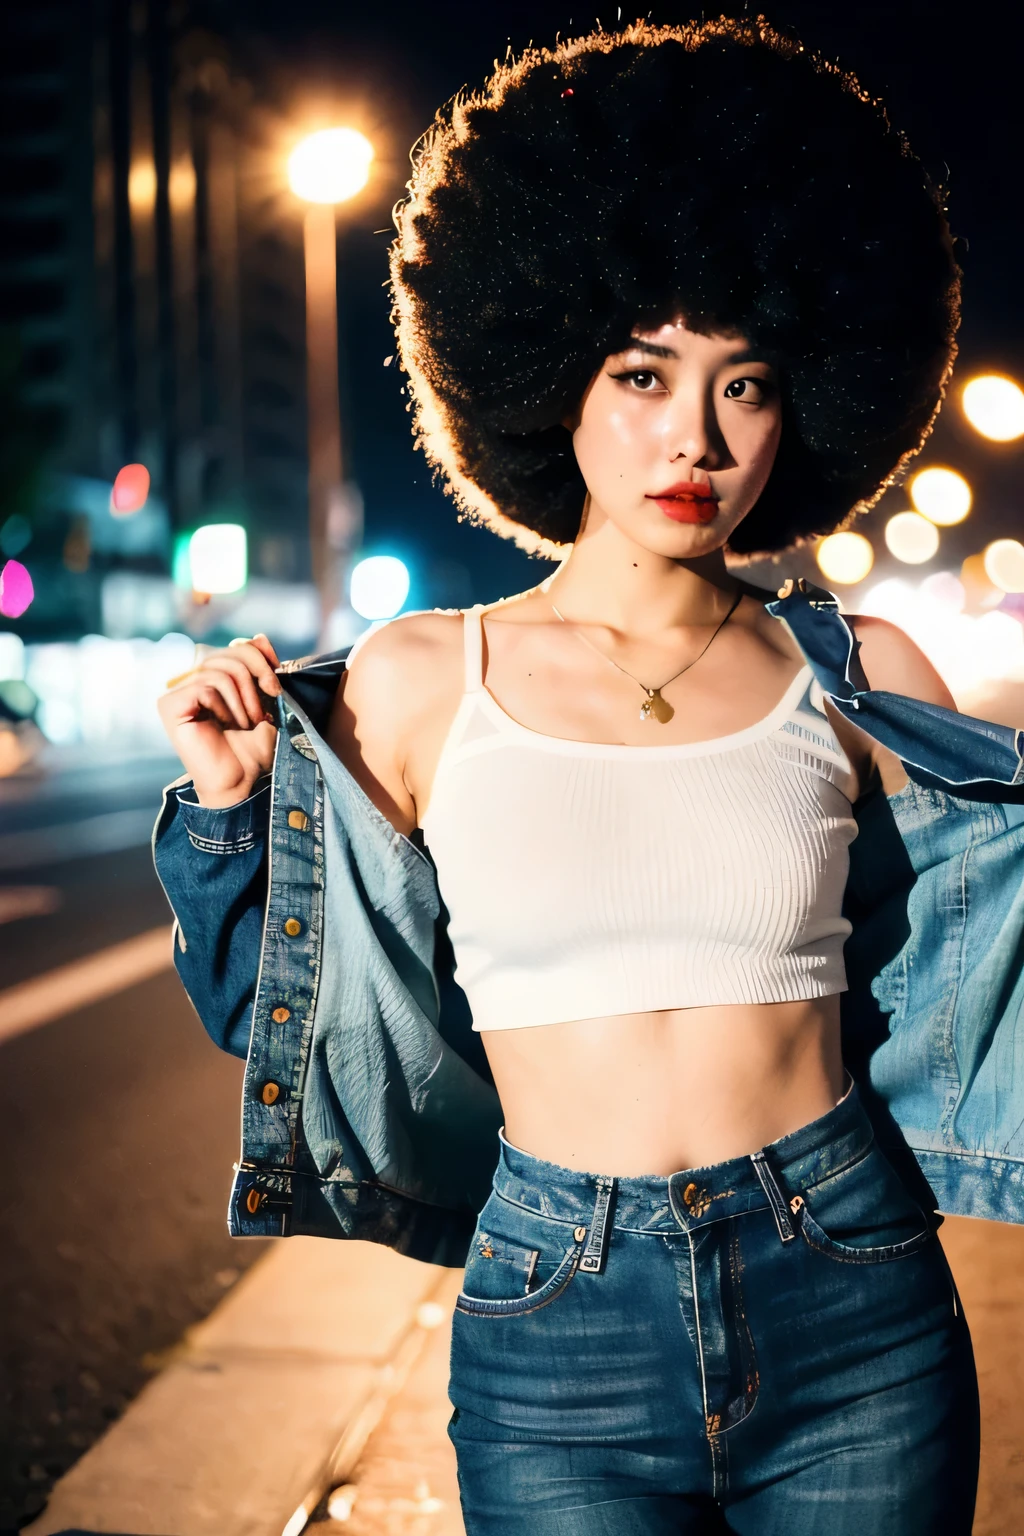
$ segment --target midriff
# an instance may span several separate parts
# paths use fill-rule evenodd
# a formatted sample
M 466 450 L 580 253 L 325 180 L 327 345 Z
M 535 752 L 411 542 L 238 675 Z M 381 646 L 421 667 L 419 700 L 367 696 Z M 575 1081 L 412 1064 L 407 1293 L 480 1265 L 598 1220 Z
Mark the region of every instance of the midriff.
M 532 1155 L 557 1164 L 615 1176 L 664 1175 L 749 1154 L 828 1112 L 845 1092 L 839 1025 L 839 994 L 798 1002 L 724 1005 L 569 1021 L 528 1028 L 486 1031 L 482 1036 L 503 1109 L 506 1140 Z

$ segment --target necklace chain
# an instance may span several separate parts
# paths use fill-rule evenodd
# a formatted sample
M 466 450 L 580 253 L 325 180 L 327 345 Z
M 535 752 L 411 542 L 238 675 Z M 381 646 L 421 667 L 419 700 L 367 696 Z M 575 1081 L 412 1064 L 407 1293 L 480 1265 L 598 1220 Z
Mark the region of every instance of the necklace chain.
M 662 697 L 663 690 L 694 666 L 704 655 L 737 608 L 742 596 L 742 588 L 738 587 L 732 603 L 724 618 L 719 622 L 709 639 L 699 652 L 676 673 L 659 686 L 655 687 L 644 684 L 585 636 L 578 628 L 573 628 L 572 633 L 593 652 L 641 688 L 646 696 L 640 712 L 642 719 L 656 719 L 661 723 L 668 723 L 674 712 L 671 706 Z M 549 598 L 550 605 L 556 617 L 564 624 L 569 624 L 564 616 Z

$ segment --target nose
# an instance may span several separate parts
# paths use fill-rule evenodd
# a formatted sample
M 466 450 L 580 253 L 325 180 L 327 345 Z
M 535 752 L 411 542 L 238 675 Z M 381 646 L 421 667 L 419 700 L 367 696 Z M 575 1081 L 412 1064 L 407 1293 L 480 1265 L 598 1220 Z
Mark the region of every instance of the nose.
M 702 468 L 709 471 L 727 468 L 731 458 L 719 426 L 710 389 L 678 391 L 670 400 L 664 423 L 665 451 L 670 462 L 685 462 L 689 468 Z

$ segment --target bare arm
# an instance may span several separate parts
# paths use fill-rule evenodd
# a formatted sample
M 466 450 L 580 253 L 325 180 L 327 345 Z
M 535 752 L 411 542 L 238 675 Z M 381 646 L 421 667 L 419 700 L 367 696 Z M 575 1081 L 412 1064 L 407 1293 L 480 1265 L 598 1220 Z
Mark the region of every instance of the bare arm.
M 860 644 L 860 659 L 871 689 L 893 692 L 956 711 L 956 704 L 946 685 L 935 668 L 916 644 L 902 629 L 886 620 L 872 616 L 859 616 L 848 619 Z
M 427 802 L 438 757 L 461 694 L 462 619 L 457 615 L 430 612 L 406 615 L 375 632 L 356 648 L 335 704 L 328 732 L 329 744 L 377 808 L 398 831 L 408 835 L 419 823 Z
M 920 649 L 902 629 L 886 620 L 872 616 L 848 616 L 848 621 L 860 644 L 860 660 L 870 689 L 897 693 L 952 710 L 957 706 L 941 677 Z M 837 735 L 857 769 L 863 792 L 876 777 L 886 794 L 897 793 L 907 782 L 907 775 L 899 758 L 833 709 L 828 711 Z

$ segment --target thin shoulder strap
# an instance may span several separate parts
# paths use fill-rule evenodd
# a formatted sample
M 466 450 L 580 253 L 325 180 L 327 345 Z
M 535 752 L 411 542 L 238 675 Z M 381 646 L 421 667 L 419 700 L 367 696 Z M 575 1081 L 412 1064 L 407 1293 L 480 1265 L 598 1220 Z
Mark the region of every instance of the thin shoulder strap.
M 483 686 L 483 638 L 482 625 L 483 605 L 478 604 L 464 612 L 464 636 L 465 692 L 479 692 Z

